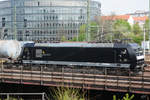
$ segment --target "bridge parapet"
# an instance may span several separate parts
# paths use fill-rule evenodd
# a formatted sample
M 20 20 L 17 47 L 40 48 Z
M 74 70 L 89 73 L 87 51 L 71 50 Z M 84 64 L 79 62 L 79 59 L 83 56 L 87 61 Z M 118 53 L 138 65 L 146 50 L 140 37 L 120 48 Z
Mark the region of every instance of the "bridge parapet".
M 24 65 L 26 66 L 19 65 L 13 66 L 15 65 L 2 65 L 4 66 L 0 68 L 0 82 L 7 83 L 26 84 L 34 85 L 51 86 L 56 86 L 78 88 L 88 89 L 97 90 L 101 90 L 123 92 L 141 93 L 144 94 L 150 94 L 150 68 L 147 68 L 140 73 L 135 75 L 130 70 L 118 69 L 113 70 L 108 68 L 103 68 L 87 67 L 67 66 L 53 66 L 43 65 L 39 66 L 33 65 Z

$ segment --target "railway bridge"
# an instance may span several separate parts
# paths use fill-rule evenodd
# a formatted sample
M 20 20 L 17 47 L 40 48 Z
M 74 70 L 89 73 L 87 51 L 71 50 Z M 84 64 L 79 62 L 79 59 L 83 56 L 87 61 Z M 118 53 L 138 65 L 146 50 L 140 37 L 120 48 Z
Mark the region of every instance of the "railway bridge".
M 102 90 L 118 92 L 126 92 L 135 93 L 146 94 L 150 94 L 150 67 L 145 68 L 140 74 L 134 75 L 129 71 L 126 70 L 126 73 L 130 73 L 121 75 L 120 71 L 124 72 L 124 70 L 118 70 L 118 69 L 111 71 L 107 68 L 84 67 L 79 67 L 71 66 L 52 66 L 42 65 L 38 66 L 34 65 L 17 65 L 1 64 L 0 71 L 0 82 L 3 83 L 7 83 L 24 84 L 35 85 L 50 86 L 54 86 L 78 88 L 96 90 Z

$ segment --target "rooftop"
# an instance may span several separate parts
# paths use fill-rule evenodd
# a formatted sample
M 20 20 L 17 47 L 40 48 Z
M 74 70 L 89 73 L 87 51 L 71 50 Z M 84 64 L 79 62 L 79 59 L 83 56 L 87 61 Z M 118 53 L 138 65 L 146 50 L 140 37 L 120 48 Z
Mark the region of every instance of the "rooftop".
M 144 21 L 148 19 L 148 16 L 136 17 L 132 17 L 132 15 L 115 15 L 117 16 L 113 15 L 115 16 L 101 16 L 102 20 L 118 20 L 122 19 L 123 20 L 128 20 L 131 16 L 134 20 L 135 21 Z

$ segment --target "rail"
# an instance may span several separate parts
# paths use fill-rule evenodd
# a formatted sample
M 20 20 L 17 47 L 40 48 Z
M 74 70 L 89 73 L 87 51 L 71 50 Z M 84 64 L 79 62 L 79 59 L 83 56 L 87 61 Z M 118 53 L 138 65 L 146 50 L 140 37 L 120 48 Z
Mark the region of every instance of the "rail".
M 19 65 L 17 66 L 11 65 L 3 65 L 0 70 L 0 82 L 7 83 L 26 84 L 38 85 L 49 86 L 60 86 L 76 88 L 92 89 L 97 90 L 101 90 L 123 92 L 141 93 L 144 94 L 150 94 L 150 69 L 149 67 L 145 68 L 142 72 L 135 74 L 130 71 L 131 70 L 118 69 L 114 69 L 114 70 L 107 68 L 86 67 L 66 66 L 54 66 L 40 65 L 42 66 L 30 65 L 23 66 Z

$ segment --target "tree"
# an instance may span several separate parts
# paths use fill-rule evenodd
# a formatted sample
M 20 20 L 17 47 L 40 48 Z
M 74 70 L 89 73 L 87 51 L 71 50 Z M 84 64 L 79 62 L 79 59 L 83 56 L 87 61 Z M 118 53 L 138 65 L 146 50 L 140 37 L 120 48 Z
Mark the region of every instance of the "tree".
M 90 40 L 92 41 L 96 40 L 97 37 L 97 33 L 99 28 L 97 23 L 95 22 L 91 22 L 90 26 L 91 26 L 90 32 L 91 38 Z
M 137 35 L 141 34 L 142 32 L 142 30 L 138 23 L 137 23 L 133 25 L 133 29 L 132 29 L 134 34 Z
M 84 33 L 79 33 L 78 40 L 79 41 L 86 41 L 86 34 Z
M 62 36 L 61 39 L 62 43 L 63 42 L 67 41 L 66 37 L 64 36 Z
M 80 26 L 80 30 L 78 36 L 78 41 L 86 41 L 86 29 L 87 25 L 85 24 L 84 24 Z
M 88 25 L 84 24 L 80 26 L 80 28 L 78 36 L 79 37 L 75 37 L 71 40 L 69 41 L 86 41 L 86 38 L 87 26 Z M 99 25 L 95 22 L 91 22 L 90 25 L 91 26 L 90 29 L 90 38 L 91 42 L 93 40 L 95 40 L 97 34 L 98 28 L 97 26 Z
M 103 17 L 99 18 L 100 20 L 100 22 L 97 17 L 96 21 L 97 21 L 99 22 L 97 22 L 100 27 L 99 28 L 99 32 L 98 36 L 101 41 L 105 40 L 109 41 L 112 40 L 112 32 L 114 20 L 116 14 L 115 14 L 113 11 L 109 17 L 107 16 L 101 16 Z M 103 38 L 100 38 L 101 37 Z
M 143 40 L 143 33 L 142 35 L 143 32 L 141 28 L 138 23 L 137 23 L 133 25 L 132 30 L 132 34 L 131 32 L 132 36 L 131 36 L 133 40 L 133 42 L 140 44 L 141 44 L 141 43 Z
M 132 41 L 139 44 L 141 44 L 141 43 L 143 40 L 143 34 L 141 33 L 143 33 L 141 28 L 138 23 L 137 23 L 132 26 L 130 26 L 130 25 L 127 21 L 123 20 L 118 20 L 114 23 L 113 28 L 114 35 L 113 38 L 116 39 L 124 39 L 125 38 L 134 40 Z
M 149 20 L 146 20 L 145 25 L 144 23 L 144 28 L 147 30 L 149 30 Z
M 146 31 L 146 40 L 149 40 L 149 29 L 150 31 L 149 26 L 149 20 L 146 20 L 145 25 L 144 23 L 144 27 Z
M 132 36 L 133 42 L 140 44 L 141 44 L 142 40 L 143 42 L 143 38 L 142 34 L 138 34 L 140 35 L 134 35 Z
M 95 22 L 91 22 L 90 25 L 90 39 L 91 41 L 95 40 L 95 39 L 97 36 L 98 28 L 98 24 Z M 86 32 L 87 26 L 88 25 L 84 24 L 80 26 L 79 40 L 80 41 L 86 41 Z
M 129 37 L 127 37 L 130 32 L 131 32 L 131 27 L 129 23 L 127 21 L 123 20 L 116 20 L 114 24 L 113 23 L 113 28 L 114 38 L 117 39 L 121 39 L 125 37 L 127 38 Z

